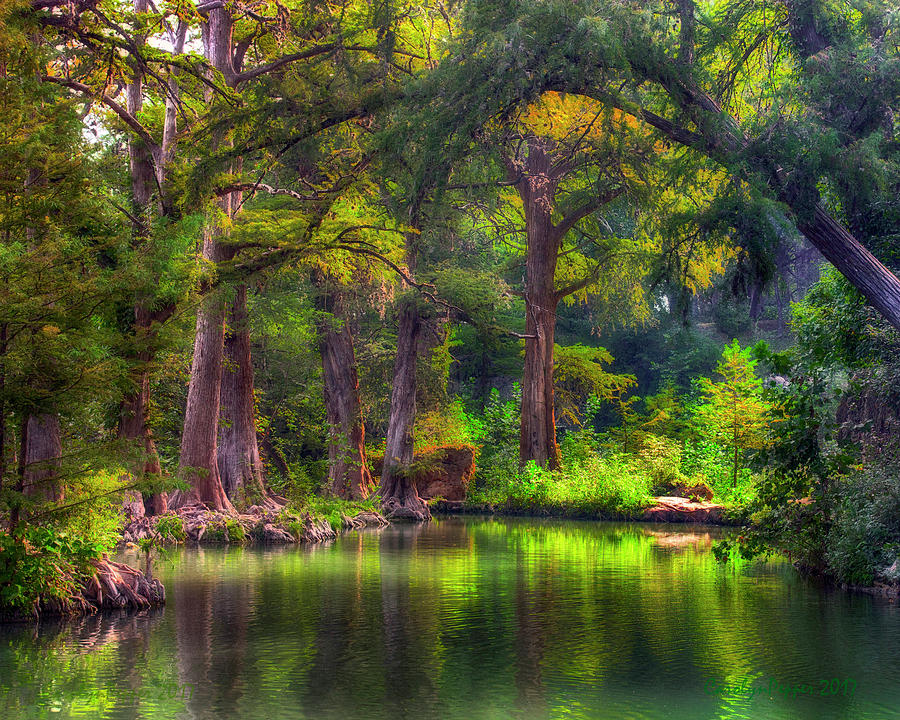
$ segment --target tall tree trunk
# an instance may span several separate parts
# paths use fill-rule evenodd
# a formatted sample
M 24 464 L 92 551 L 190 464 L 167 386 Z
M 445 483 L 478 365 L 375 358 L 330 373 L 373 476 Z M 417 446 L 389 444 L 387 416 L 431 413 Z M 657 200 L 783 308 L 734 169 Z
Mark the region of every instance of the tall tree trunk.
M 340 288 L 328 288 L 325 277 L 317 274 L 316 283 L 319 288 L 319 308 L 329 314 L 318 322 L 319 344 L 323 367 L 324 395 L 329 432 L 329 483 L 332 494 L 338 497 L 354 499 L 367 498 L 374 485 L 365 454 L 365 432 L 361 408 L 353 338 L 345 313 L 344 297 Z
M 59 481 L 59 466 L 62 453 L 59 419 L 56 414 L 47 413 L 39 415 L 28 415 L 26 422 L 23 464 L 23 491 L 27 496 L 41 498 L 49 502 L 60 502 L 63 498 L 63 489 Z
M 2 493 L 6 478 L 7 470 L 6 448 L 7 442 L 6 391 L 5 379 L 6 377 L 6 371 L 5 367 L 8 345 L 8 327 L 5 322 L 0 327 L 0 493 Z
M 527 248 L 525 290 L 526 318 L 525 360 L 523 378 L 520 435 L 520 460 L 523 464 L 531 460 L 543 467 L 555 470 L 561 462 L 556 437 L 553 376 L 555 323 L 558 298 L 554 281 L 561 237 L 559 229 L 551 222 L 558 177 L 553 170 L 545 143 L 537 138 L 530 138 L 528 145 L 528 157 L 524 159 L 524 175 L 517 185 L 524 209 L 526 226 Z
M 523 464 L 531 460 L 543 467 L 554 470 L 560 466 L 560 456 L 556 436 L 553 377 L 556 300 L 554 293 L 541 292 L 540 283 L 528 281 L 526 285 L 526 335 L 525 360 L 523 377 L 520 436 L 520 459 Z
M 191 485 L 188 491 L 176 491 L 170 500 L 170 507 L 177 509 L 186 505 L 200 503 L 214 509 L 235 512 L 222 485 L 218 468 L 217 438 L 224 350 L 226 302 L 221 290 L 210 292 L 198 309 L 194 349 L 180 456 L 179 475 Z M 201 27 L 206 55 L 212 66 L 221 72 L 227 85 L 233 86 L 235 75 L 232 54 L 233 21 L 229 8 L 215 6 L 208 11 L 208 19 Z M 214 265 L 230 259 L 233 253 L 222 244 L 223 227 L 216 219 L 208 225 L 204 235 L 203 256 Z M 220 210 L 230 219 L 234 209 L 231 195 L 225 195 L 219 202 Z M 213 138 L 214 147 L 221 143 L 221 138 Z
M 416 298 L 407 298 L 400 309 L 396 356 L 394 367 L 390 414 L 381 484 L 382 508 L 387 517 L 420 521 L 430 519 L 430 512 L 426 503 L 418 496 L 415 479 L 411 472 L 414 439 L 413 430 L 416 408 L 416 373 L 418 344 L 421 331 L 421 321 Z
M 762 283 L 758 279 L 754 279 L 751 285 L 749 299 L 750 299 L 749 314 L 750 319 L 755 323 L 759 321 L 762 315 L 765 305 Z
M 219 474 L 217 445 L 218 423 L 223 369 L 225 326 L 225 299 L 222 291 L 216 290 L 207 295 L 198 309 L 193 357 L 180 452 L 179 476 L 191 486 L 187 491 L 178 490 L 170 496 L 169 507 L 174 509 L 193 504 L 203 504 L 213 509 L 234 512 L 234 508 L 223 487 Z M 226 259 L 217 237 L 219 227 L 211 227 L 205 234 L 204 257 L 215 264 Z
M 140 478 L 157 475 L 161 472 L 159 461 L 151 431 L 147 423 L 147 407 L 150 395 L 149 382 L 148 352 L 141 352 L 137 359 L 138 365 L 132 370 L 132 381 L 137 385 L 136 389 L 123 398 L 120 408 L 118 434 L 120 438 L 140 441 L 143 453 Z M 166 510 L 166 493 L 142 496 L 140 492 L 130 491 L 125 495 L 124 508 L 137 518 L 145 514 L 163 514 Z M 139 316 L 135 324 L 136 328 L 140 325 L 141 321 Z M 142 314 L 139 306 L 136 310 L 136 316 Z
M 235 506 L 242 508 L 256 504 L 275 504 L 268 497 L 265 485 L 264 472 L 258 445 L 254 409 L 254 384 L 247 307 L 247 285 L 240 284 L 229 309 L 228 327 L 224 343 L 224 366 L 222 374 L 219 424 L 218 467 L 223 487 L 228 497 Z

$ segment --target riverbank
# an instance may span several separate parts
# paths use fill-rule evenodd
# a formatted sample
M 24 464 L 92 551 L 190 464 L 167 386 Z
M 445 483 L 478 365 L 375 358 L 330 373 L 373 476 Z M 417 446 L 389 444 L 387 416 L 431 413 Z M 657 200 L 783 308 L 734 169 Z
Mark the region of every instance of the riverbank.
M 434 500 L 430 506 L 434 512 L 452 515 L 491 515 L 517 517 L 553 517 L 584 520 L 677 523 L 728 526 L 741 526 L 740 514 L 727 506 L 709 501 L 697 501 L 686 498 L 667 496 L 653 497 L 651 503 L 636 511 L 618 512 L 593 507 L 553 504 L 541 504 L 515 505 L 508 503 L 472 503 L 439 499 Z
M 42 595 L 29 607 L 12 607 L 0 608 L 0 622 L 34 622 L 43 617 L 71 617 L 94 614 L 100 611 L 115 610 L 144 610 L 164 606 L 166 599 L 165 588 L 159 580 L 139 569 L 111 560 L 105 552 L 101 557 L 90 560 L 84 570 L 76 576 L 65 570 L 66 578 L 59 578 L 73 589 L 68 594 Z
M 309 512 L 296 512 L 283 508 L 276 510 L 260 506 L 252 506 L 242 513 L 228 514 L 197 505 L 184 507 L 177 511 L 158 516 L 132 518 L 123 528 L 121 546 L 125 547 L 150 542 L 162 545 L 186 542 L 205 544 L 292 544 L 315 543 L 334 539 L 339 533 L 366 527 L 384 527 L 389 523 L 379 514 L 371 510 L 358 510 L 352 515 L 341 509 L 337 518 L 315 516 Z
M 152 552 L 157 547 L 180 544 L 211 545 L 282 545 L 326 542 L 343 533 L 368 527 L 386 527 L 389 523 L 376 512 L 347 503 L 340 506 L 331 516 L 255 506 L 240 514 L 228 514 L 210 510 L 202 506 L 189 506 L 161 516 L 131 518 L 123 525 L 117 550 L 139 550 L 145 553 L 144 570 L 111 560 L 106 553 L 83 562 L 79 571 L 72 567 L 60 570 L 52 591 L 41 593 L 33 603 L 0 608 L 0 622 L 33 622 L 43 617 L 72 617 L 112 610 L 143 610 L 164 606 L 166 599 L 165 587 L 152 575 Z M 24 540 L 20 549 L 21 561 L 39 557 L 41 549 Z
M 519 507 L 505 504 L 475 503 L 437 499 L 430 503 L 432 513 L 455 516 L 459 515 L 561 519 L 595 521 L 604 522 L 615 521 L 739 527 L 744 524 L 739 511 L 724 505 L 710 502 L 700 502 L 678 497 L 653 497 L 653 502 L 639 513 L 619 513 L 568 506 L 550 505 Z M 792 563 L 800 574 L 816 578 L 829 587 L 849 592 L 894 600 L 900 597 L 900 584 L 877 581 L 871 585 L 860 585 L 844 583 L 832 577 Z

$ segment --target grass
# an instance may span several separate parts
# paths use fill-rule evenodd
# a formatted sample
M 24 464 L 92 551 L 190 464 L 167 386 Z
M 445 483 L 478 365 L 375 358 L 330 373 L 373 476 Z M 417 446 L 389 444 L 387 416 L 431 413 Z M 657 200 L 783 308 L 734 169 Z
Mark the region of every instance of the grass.
M 473 505 L 487 503 L 502 506 L 510 511 L 531 512 L 551 511 L 555 514 L 622 518 L 637 516 L 650 502 L 652 482 L 645 469 L 631 457 L 622 455 L 596 456 L 566 462 L 560 470 L 551 472 L 530 463 L 520 470 L 505 476 L 493 475 L 485 485 L 471 492 L 466 502 Z
M 362 512 L 379 512 L 379 499 L 376 493 L 372 493 L 366 500 L 348 500 L 311 494 L 290 503 L 287 508 L 287 512 L 298 513 L 309 513 L 314 519 L 326 519 L 335 531 L 341 530 L 343 526 L 343 515 L 352 516 Z

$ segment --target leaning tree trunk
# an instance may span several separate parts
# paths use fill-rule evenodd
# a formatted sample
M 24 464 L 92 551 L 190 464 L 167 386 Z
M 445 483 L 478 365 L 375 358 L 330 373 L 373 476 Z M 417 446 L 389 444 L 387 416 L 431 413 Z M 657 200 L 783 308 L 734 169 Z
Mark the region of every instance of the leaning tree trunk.
M 798 228 L 804 235 L 847 279 L 894 328 L 900 329 L 900 280 L 892 273 L 845 228 L 820 205 L 816 205 L 813 217 L 798 224 Z
M 60 502 L 63 498 L 63 490 L 59 480 L 59 465 L 62 453 L 59 419 L 56 414 L 29 415 L 26 421 L 23 464 L 23 492 L 30 497 L 43 499 L 49 502 Z
M 316 278 L 320 288 L 320 308 L 330 314 L 319 321 L 319 344 L 323 367 L 324 395 L 329 433 L 329 484 L 333 495 L 354 500 L 368 497 L 373 487 L 372 477 L 367 462 L 365 450 L 365 432 L 359 394 L 359 386 L 352 333 L 345 316 L 343 294 L 340 289 L 325 289 L 324 278 Z
M 403 303 L 400 312 L 390 414 L 381 484 L 382 508 L 385 515 L 390 518 L 420 521 L 430 519 L 430 512 L 426 503 L 419 497 L 411 468 L 413 457 L 413 429 L 416 407 L 416 372 L 418 343 L 421 330 L 421 321 L 416 299 L 410 298 Z
M 233 504 L 238 507 L 253 505 L 275 504 L 268 497 L 265 486 L 264 472 L 258 445 L 254 409 L 254 386 L 247 307 L 247 285 L 240 284 L 230 307 L 228 325 L 224 343 L 224 366 L 222 374 L 219 423 L 218 468 L 223 488 Z

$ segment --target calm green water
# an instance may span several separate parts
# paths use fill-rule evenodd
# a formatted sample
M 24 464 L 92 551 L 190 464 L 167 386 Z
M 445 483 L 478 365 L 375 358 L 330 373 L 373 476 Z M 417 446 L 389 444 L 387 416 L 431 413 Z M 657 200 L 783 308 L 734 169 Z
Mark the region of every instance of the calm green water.
M 664 718 L 900 718 L 900 613 L 892 602 L 820 589 L 799 578 L 784 564 L 755 565 L 737 572 L 717 567 L 710 551 L 711 536 L 702 530 L 643 525 L 453 518 L 421 526 L 350 535 L 324 546 L 273 550 L 182 550 L 156 568 L 168 588 L 170 604 L 161 611 L 90 618 L 69 624 L 47 623 L 38 628 L 0 626 L 0 718 L 209 718 L 222 719 L 367 718 Z M 819 695 L 832 679 L 843 681 L 836 695 Z M 800 695 L 777 690 L 797 685 Z

